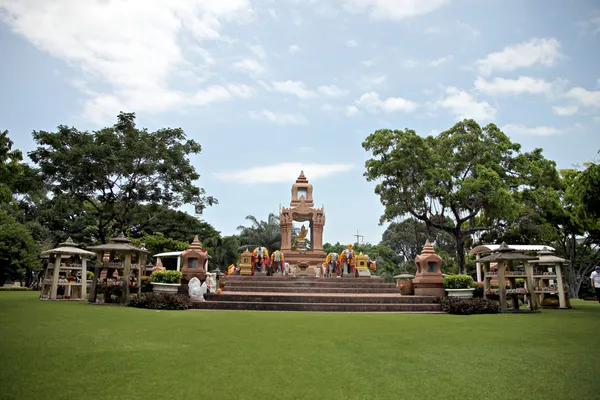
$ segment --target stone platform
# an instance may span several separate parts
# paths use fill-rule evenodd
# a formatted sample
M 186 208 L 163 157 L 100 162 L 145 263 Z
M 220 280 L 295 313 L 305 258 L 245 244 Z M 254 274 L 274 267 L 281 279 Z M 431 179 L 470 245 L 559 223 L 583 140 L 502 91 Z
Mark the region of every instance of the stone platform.
M 377 312 L 441 312 L 441 306 L 434 302 L 436 298 L 429 296 L 402 296 L 394 284 L 387 284 L 380 278 L 329 278 L 299 277 L 227 276 L 222 294 L 205 294 L 206 302 L 193 302 L 192 309 L 235 310 L 305 311 Z

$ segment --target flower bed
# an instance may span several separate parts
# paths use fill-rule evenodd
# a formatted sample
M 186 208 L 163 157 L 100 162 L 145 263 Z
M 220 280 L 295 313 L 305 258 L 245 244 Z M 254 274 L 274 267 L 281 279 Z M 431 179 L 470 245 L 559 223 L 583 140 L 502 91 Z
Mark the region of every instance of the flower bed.
M 463 315 L 486 314 L 500 313 L 500 305 L 495 301 L 482 298 L 467 298 L 443 297 L 438 300 L 444 311 L 450 314 Z

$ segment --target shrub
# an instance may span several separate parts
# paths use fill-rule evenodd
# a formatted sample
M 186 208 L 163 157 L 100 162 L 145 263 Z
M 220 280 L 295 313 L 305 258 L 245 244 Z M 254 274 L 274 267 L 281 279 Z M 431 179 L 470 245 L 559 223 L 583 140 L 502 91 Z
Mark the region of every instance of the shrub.
M 473 278 L 469 275 L 463 274 L 457 275 L 451 275 L 444 277 L 445 289 L 466 289 L 474 287 L 474 282 Z
M 160 270 L 152 272 L 151 277 L 151 282 L 162 283 L 168 283 L 172 284 L 181 283 L 182 275 L 181 271 L 167 270 Z
M 476 298 L 483 298 L 484 296 L 484 286 L 483 282 L 476 282 L 474 285 L 473 297 Z
M 439 301 L 444 311 L 450 314 L 464 315 L 481 314 L 492 314 L 501 312 L 498 302 L 482 298 L 466 298 L 444 297 L 439 299 Z
M 153 287 L 152 289 L 151 281 L 150 277 L 146 276 L 143 276 L 141 279 L 141 289 L 142 293 L 152 292 Z
M 29 291 L 31 290 L 27 287 L 21 286 L 0 286 L 0 291 Z
M 87 280 L 92 280 L 94 276 L 94 273 L 90 271 L 86 271 L 86 276 Z
M 185 295 L 166 293 L 146 293 L 139 296 L 132 296 L 129 301 L 128 305 L 131 307 L 159 310 L 184 310 L 188 309 L 191 302 L 189 296 Z

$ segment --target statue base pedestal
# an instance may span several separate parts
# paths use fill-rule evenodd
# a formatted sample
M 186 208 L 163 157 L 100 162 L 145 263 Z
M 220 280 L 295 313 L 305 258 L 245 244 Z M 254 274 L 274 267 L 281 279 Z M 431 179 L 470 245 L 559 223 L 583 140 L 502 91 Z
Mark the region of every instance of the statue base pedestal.
M 248 276 L 252 275 L 252 265 L 248 264 L 248 265 L 241 264 L 239 265 L 240 271 L 240 275 Z
M 310 275 L 314 275 L 314 268 L 321 265 L 325 260 L 327 254 L 323 251 L 303 251 L 286 249 L 282 249 L 282 251 L 285 255 L 285 261 L 291 265 L 297 265 L 300 263 L 307 263 L 306 274 Z M 297 270 L 297 276 L 299 273 Z

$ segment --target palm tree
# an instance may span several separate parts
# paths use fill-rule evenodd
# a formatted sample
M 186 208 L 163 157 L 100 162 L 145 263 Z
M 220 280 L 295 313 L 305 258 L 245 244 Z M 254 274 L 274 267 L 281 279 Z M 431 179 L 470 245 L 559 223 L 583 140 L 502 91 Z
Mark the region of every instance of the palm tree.
M 222 271 L 226 271 L 229 265 L 237 263 L 240 254 L 238 250 L 239 246 L 239 242 L 237 236 L 227 236 L 223 237 L 212 237 L 205 240 L 204 245 L 205 249 L 210 249 L 209 253 L 211 254 L 211 260 L 208 267 L 213 270 L 218 267 Z
M 239 240 L 240 245 L 239 249 L 243 251 L 247 248 L 251 251 L 253 248 L 261 246 L 266 247 L 270 253 L 281 248 L 281 236 L 279 216 L 271 212 L 268 217 L 267 221 L 260 221 L 254 216 L 250 215 L 245 218 L 251 222 L 251 226 L 239 226 L 238 229 L 240 231 Z

